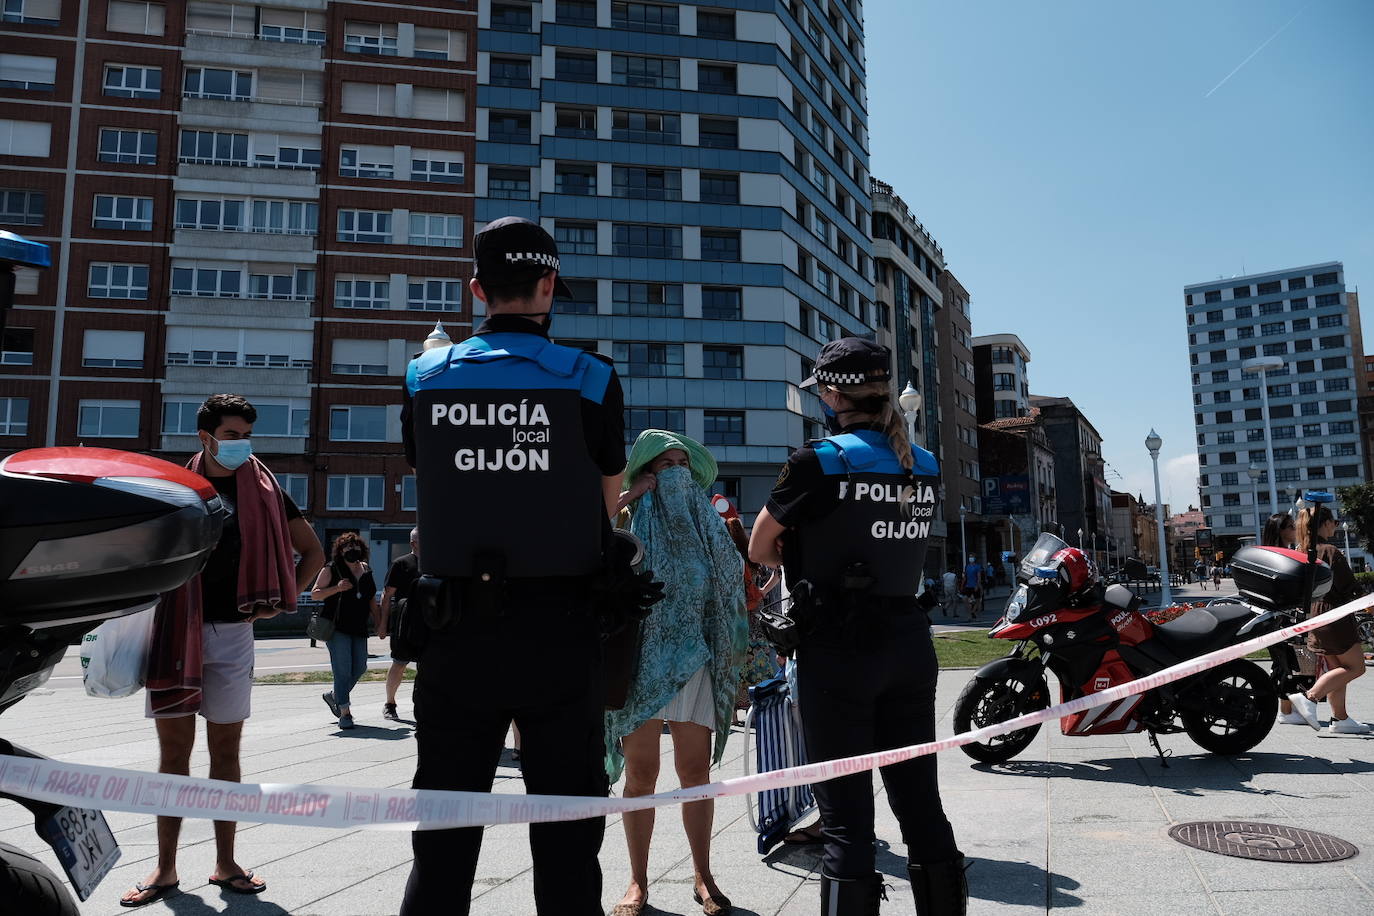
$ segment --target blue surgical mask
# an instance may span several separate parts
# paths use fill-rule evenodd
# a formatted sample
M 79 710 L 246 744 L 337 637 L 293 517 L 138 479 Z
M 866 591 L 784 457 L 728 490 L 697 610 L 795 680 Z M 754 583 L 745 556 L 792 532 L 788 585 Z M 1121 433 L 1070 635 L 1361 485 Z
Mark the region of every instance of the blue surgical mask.
M 235 470 L 247 460 L 252 453 L 251 440 L 247 439 L 229 440 L 221 440 L 215 439 L 217 446 L 217 452 L 212 456 L 216 463 L 227 470 Z
M 826 403 L 822 400 L 822 409 L 825 420 L 825 424 L 828 432 L 832 434 L 838 434 L 842 431 L 843 427 L 835 411 Z

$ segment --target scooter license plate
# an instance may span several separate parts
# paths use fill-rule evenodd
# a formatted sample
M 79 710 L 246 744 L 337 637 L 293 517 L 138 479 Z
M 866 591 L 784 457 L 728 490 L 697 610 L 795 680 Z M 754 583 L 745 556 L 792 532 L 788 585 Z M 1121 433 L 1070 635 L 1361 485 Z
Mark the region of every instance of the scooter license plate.
M 102 812 L 98 810 L 64 807 L 40 823 L 37 831 L 55 852 L 71 883 L 81 901 L 86 901 L 122 854 Z

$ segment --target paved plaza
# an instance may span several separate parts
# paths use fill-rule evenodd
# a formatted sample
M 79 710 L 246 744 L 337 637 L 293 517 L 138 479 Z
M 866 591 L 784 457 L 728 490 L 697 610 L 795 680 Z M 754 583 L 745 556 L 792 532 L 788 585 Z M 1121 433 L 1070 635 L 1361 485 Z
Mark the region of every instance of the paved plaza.
M 1046 729 L 1017 760 L 998 766 L 976 765 L 957 750 L 943 756 L 940 767 L 945 803 L 962 847 L 970 859 L 971 914 L 1029 914 L 1064 909 L 1088 916 L 1143 914 L 1365 914 L 1374 909 L 1374 739 L 1320 736 L 1306 727 L 1279 726 L 1251 754 L 1229 759 L 1207 756 L 1182 734 L 1160 739 L 1171 755 L 1164 769 L 1143 736 L 1071 739 Z M 261 898 L 238 897 L 206 884 L 214 860 L 210 823 L 191 821 L 185 826 L 180 867 L 182 893 L 143 909 L 147 913 L 355 916 L 395 914 L 409 869 L 409 835 L 402 833 L 244 824 L 239 833 L 239 860 L 269 881 Z M 406 787 L 413 771 L 412 725 L 381 720 L 382 685 L 359 686 L 354 703 L 359 728 L 341 733 L 320 700 L 321 686 L 259 686 L 244 741 L 244 780 L 263 782 L 316 782 L 348 786 Z M 143 696 L 114 701 L 89 698 L 73 685 L 39 692 L 3 715 L 4 737 L 67 761 L 148 770 L 157 767 L 152 726 L 142 717 Z M 713 856 L 716 878 L 742 916 L 810 916 L 818 911 L 816 848 L 783 848 L 759 857 L 742 798 L 717 803 Z M 1267 864 L 1196 851 L 1170 840 L 1166 830 L 1176 822 L 1251 819 L 1324 831 L 1360 846 L 1358 857 L 1336 864 Z M 472 913 L 518 916 L 533 914 L 529 857 L 524 826 L 487 828 Z M 671 808 L 660 812 L 651 862 L 651 914 L 693 914 L 692 869 L 680 823 Z M 155 854 L 153 818 L 112 812 L 109 817 L 125 857 L 80 911 L 85 914 L 123 914 L 118 895 L 147 873 Z M 879 792 L 879 865 L 891 886 L 884 914 L 914 914 L 897 826 Z M 610 818 L 601 857 L 608 910 L 624 888 L 628 875 L 620 819 Z M 16 804 L 0 806 L 0 839 L 37 852 L 57 868 Z M 940 675 L 940 734 L 952 733 L 952 705 L 972 672 L 954 669 Z M 1374 678 L 1363 678 L 1352 687 L 1351 712 L 1374 719 Z M 742 775 L 744 735 L 736 728 L 719 775 Z M 494 791 L 522 793 L 520 773 L 506 752 Z M 202 776 L 208 763 L 201 747 L 193 765 Z M 409 714 L 409 685 L 402 688 L 401 714 Z

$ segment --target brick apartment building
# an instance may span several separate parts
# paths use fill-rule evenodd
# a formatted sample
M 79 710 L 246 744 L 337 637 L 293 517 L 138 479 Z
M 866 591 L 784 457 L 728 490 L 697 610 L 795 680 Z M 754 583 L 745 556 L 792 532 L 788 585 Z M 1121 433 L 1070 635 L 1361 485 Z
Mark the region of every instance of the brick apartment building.
M 457 336 L 470 326 L 469 246 L 474 204 L 468 173 L 474 154 L 476 4 L 348 3 L 302 0 L 267 3 L 6 0 L 0 25 L 0 226 L 51 246 L 52 269 L 22 272 L 0 359 L 0 455 L 25 447 L 76 443 L 153 452 L 178 461 L 196 449 L 194 408 L 210 393 L 235 390 L 259 407 L 254 446 L 326 537 L 351 527 L 366 532 L 378 560 L 400 548 L 413 521 L 414 482 L 400 453 L 400 380 L 409 356 L 440 318 Z

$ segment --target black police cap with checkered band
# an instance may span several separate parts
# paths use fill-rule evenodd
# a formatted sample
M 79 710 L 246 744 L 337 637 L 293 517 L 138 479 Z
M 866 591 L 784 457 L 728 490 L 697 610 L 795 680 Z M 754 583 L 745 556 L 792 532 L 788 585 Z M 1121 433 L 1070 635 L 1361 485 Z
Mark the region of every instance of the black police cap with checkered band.
M 821 382 L 838 385 L 855 385 L 876 382 L 886 382 L 891 381 L 890 352 L 888 348 L 873 341 L 854 337 L 844 337 L 826 344 L 816 358 L 813 375 L 801 383 L 802 388 Z
M 560 271 L 561 260 L 553 238 L 538 224 L 522 218 L 510 216 L 488 223 L 473 239 L 475 263 L 474 277 L 486 286 L 495 287 L 517 284 L 541 277 L 549 270 Z M 560 277 L 555 284 L 555 296 L 572 299 L 572 294 Z

